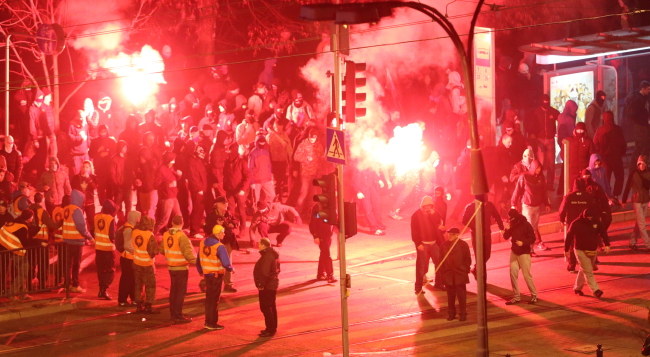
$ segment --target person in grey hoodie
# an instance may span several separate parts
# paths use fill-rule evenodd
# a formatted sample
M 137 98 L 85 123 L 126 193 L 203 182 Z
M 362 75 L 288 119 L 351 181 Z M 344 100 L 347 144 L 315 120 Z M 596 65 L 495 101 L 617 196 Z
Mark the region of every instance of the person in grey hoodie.
M 94 244 L 94 239 L 88 230 L 82 208 L 85 200 L 83 193 L 77 190 L 71 190 L 71 204 L 64 208 L 63 234 L 63 238 L 67 253 L 66 255 L 67 259 L 65 266 L 65 287 L 71 292 L 81 293 L 85 291 L 79 285 L 79 277 L 81 258 L 83 247 L 87 240 L 90 244 Z

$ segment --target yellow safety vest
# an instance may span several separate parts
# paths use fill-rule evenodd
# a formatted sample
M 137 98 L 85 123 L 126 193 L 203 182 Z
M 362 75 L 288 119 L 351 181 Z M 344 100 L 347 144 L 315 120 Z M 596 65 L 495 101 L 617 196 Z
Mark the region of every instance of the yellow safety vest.
M 218 248 L 224 244 L 218 243 L 212 246 L 206 246 L 202 240 L 199 247 L 200 262 L 204 274 L 210 274 L 214 273 L 219 274 L 224 274 L 225 270 L 217 254 Z
M 19 202 L 21 198 L 26 197 L 23 195 L 19 195 L 21 196 L 16 197 L 13 202 L 12 205 L 12 209 L 15 216 L 16 217 L 20 216 L 22 212 L 23 211 L 19 209 Z
M 180 230 L 172 234 L 168 231 L 164 233 L 163 237 L 164 251 L 168 266 L 178 267 L 185 266 L 189 265 L 189 263 L 185 258 L 181 250 L 180 245 L 180 238 L 184 233 Z
M 95 214 L 94 221 L 95 250 L 106 251 L 114 251 L 115 247 L 109 236 L 110 231 L 110 227 L 113 220 L 113 216 L 103 213 Z
M 76 210 L 81 210 L 78 206 L 70 204 L 64 208 L 63 215 L 64 220 L 63 223 L 63 229 L 62 236 L 64 240 L 83 240 L 84 238 L 81 234 L 77 229 L 73 217 L 73 215 Z
M 49 238 L 49 232 L 47 227 L 43 222 L 42 215 L 43 217 L 44 209 L 42 208 L 37 208 L 36 212 L 39 224 L 39 230 L 36 234 L 34 238 L 34 239 L 41 240 L 45 242 L 47 242 Z
M 0 244 L 9 250 L 14 250 L 11 252 L 19 256 L 24 256 L 25 254 L 22 244 L 19 239 L 14 233 L 18 230 L 22 228 L 27 229 L 27 225 L 19 223 L 7 222 L 0 230 Z M 21 250 L 15 250 L 17 249 L 23 249 Z
M 57 223 L 57 225 L 62 223 L 64 219 L 63 220 L 63 215 L 64 211 L 63 207 L 59 206 L 55 207 L 52 213 L 53 221 Z M 61 226 L 55 230 L 54 235 L 54 241 L 57 243 L 63 242 L 63 227 Z
M 134 252 L 133 259 L 135 264 L 141 266 L 154 266 L 154 260 L 150 256 L 147 250 L 147 247 L 151 238 L 153 237 L 153 232 L 134 229 L 131 235 L 134 248 Z

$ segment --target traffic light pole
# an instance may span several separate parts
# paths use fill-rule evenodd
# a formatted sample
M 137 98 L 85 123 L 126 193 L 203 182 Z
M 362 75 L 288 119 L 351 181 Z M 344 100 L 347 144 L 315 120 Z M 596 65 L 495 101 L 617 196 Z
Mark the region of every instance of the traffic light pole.
M 341 306 L 341 325 L 343 356 L 349 357 L 349 334 L 348 305 L 347 301 L 348 295 L 348 278 L 346 266 L 345 235 L 344 189 L 343 165 L 337 163 L 337 190 L 338 212 L 338 238 L 339 258 Z M 332 109 L 335 115 L 337 128 L 342 130 L 341 103 L 341 64 L 339 50 L 339 44 L 341 32 L 341 25 L 336 24 L 334 27 L 334 32 L 331 38 L 331 46 L 334 56 L 334 84 L 332 93 L 334 106 Z

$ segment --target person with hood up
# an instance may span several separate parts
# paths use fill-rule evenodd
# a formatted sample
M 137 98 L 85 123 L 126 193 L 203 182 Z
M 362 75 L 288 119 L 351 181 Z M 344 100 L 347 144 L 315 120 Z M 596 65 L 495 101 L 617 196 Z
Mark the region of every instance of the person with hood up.
M 263 135 L 258 135 L 255 140 L 255 146 L 251 151 L 249 155 L 248 162 L 250 177 L 250 184 L 253 194 L 253 208 L 262 197 L 261 194 L 264 193 L 264 200 L 268 202 L 273 202 L 275 198 L 275 190 L 273 181 L 273 177 L 271 157 L 268 147 L 266 139 Z
M 485 216 L 483 220 L 482 235 L 483 233 L 484 261 L 487 263 L 491 256 L 491 226 L 492 222 L 496 223 L 500 231 L 504 231 L 504 226 L 503 221 L 496 207 L 492 202 L 485 199 L 483 205 Z M 467 226 L 471 229 L 472 248 L 476 258 L 476 227 L 475 220 L 476 204 L 474 200 L 465 206 L 461 220 L 462 224 Z M 470 272 L 476 277 L 476 261 Z
M 10 200 L 12 194 L 16 189 L 15 184 L 13 181 L 13 174 L 7 171 L 6 164 L 4 157 L 0 155 L 0 199 L 5 200 Z
M 274 118 L 272 126 L 268 130 L 267 138 L 272 164 L 273 177 L 275 182 L 275 193 L 281 197 L 285 194 L 288 194 L 288 169 L 292 158 L 293 150 L 292 142 L 285 129 L 285 119 Z
M 136 313 L 154 314 L 152 306 L 155 300 L 156 286 L 156 282 L 154 266 L 154 259 L 158 252 L 158 245 L 153 235 L 153 231 L 155 224 L 154 219 L 147 216 L 142 216 L 138 225 L 132 232 L 131 236 L 134 252 L 133 256 L 135 283 L 135 294 L 137 306 Z
M 110 184 L 110 167 L 111 159 L 115 152 L 116 146 L 116 142 L 114 138 L 109 136 L 107 125 L 101 124 L 98 128 L 98 137 L 92 140 L 90 146 L 89 155 L 93 162 L 95 169 L 97 189 L 97 193 L 99 198 L 99 202 L 103 202 L 109 198 Z
M 564 109 L 558 117 L 558 121 L 557 138 L 561 148 L 562 148 L 562 142 L 564 139 L 572 136 L 576 125 L 576 121 L 578 106 L 576 102 L 572 100 L 568 100 L 565 104 Z
M 89 160 L 89 154 L 88 156 L 89 146 L 88 125 L 87 125 L 83 111 L 79 110 L 77 116 L 71 120 L 67 134 L 71 142 L 71 147 L 70 154 L 72 158 L 72 175 L 78 175 L 82 168 L 83 162 Z
M 226 152 L 227 158 L 224 164 L 223 176 L 224 175 L 223 187 L 226 194 L 225 196 L 230 205 L 230 209 L 237 217 L 240 222 L 245 222 L 247 218 L 246 211 L 246 198 L 249 186 L 249 170 L 244 151 L 236 144 L 231 144 Z
M 550 99 L 548 94 L 545 94 L 540 97 L 539 104 L 532 112 L 532 117 L 535 124 L 533 125 L 534 129 L 530 132 L 535 134 L 536 138 L 539 140 L 542 153 L 539 158 L 545 170 L 545 177 L 547 181 L 548 188 L 552 190 L 555 179 L 555 166 L 556 148 L 555 138 L 557 131 L 557 127 L 558 117 L 560 113 L 550 105 Z
M 535 286 L 531 272 L 531 255 L 536 237 L 534 230 L 531 224 L 527 221 L 526 217 L 521 214 L 515 209 L 511 209 L 508 213 L 509 217 L 509 224 L 503 235 L 504 239 L 511 239 L 510 268 L 510 279 L 514 297 L 505 304 L 509 305 L 518 304 L 521 300 L 518 282 L 519 271 L 521 271 L 528 288 L 531 295 L 530 304 L 534 304 L 538 301 L 537 296 L 537 290 Z
M 309 208 L 306 200 L 313 187 L 312 183 L 314 178 L 318 175 L 323 168 L 324 162 L 323 163 L 325 149 L 319 137 L 318 129 L 311 127 L 308 131 L 308 137 L 299 143 L 294 153 L 294 161 L 300 164 L 300 192 L 295 205 L 296 209 L 302 213 L 307 212 Z
M 205 193 L 208 187 L 207 184 L 207 169 L 205 163 L 205 152 L 203 147 L 197 145 L 193 155 L 190 159 L 188 169 L 188 187 L 191 195 L 192 207 L 190 218 L 190 236 L 197 239 L 203 239 L 204 235 L 200 233 L 202 221 L 203 221 L 205 208 Z
M 586 183 L 582 180 L 575 180 L 573 184 L 573 190 L 564 196 L 559 208 L 559 214 L 560 222 L 565 225 L 569 225 L 580 216 L 580 215 L 585 209 L 594 205 L 595 201 L 594 197 L 586 191 Z M 567 260 L 567 271 L 574 273 L 576 273 L 577 260 L 573 251 L 570 251 Z M 567 238 L 565 237 L 565 243 Z
M 205 323 L 204 328 L 208 330 L 222 330 L 224 326 L 218 324 L 218 303 L 221 291 L 225 271 L 234 272 L 233 268 L 230 262 L 229 255 L 225 247 L 221 242 L 225 235 L 225 228 L 220 225 L 215 225 L 212 230 L 212 234 L 200 242 L 199 251 L 199 255 L 197 259 L 197 269 L 200 275 L 205 278 L 206 285 L 205 308 Z
M 111 297 L 108 295 L 107 290 L 114 280 L 115 262 L 114 256 L 115 246 L 114 244 L 116 227 L 115 222 L 115 215 L 116 211 L 114 201 L 107 200 L 103 203 L 101 212 L 94 216 L 95 257 L 99 287 L 98 298 L 105 300 L 111 300 Z
M 623 195 L 623 204 L 627 201 L 628 194 L 632 192 L 631 201 L 634 209 L 636 220 L 635 231 L 631 236 L 630 243 L 630 247 L 633 251 L 637 249 L 637 235 L 643 239 L 646 249 L 650 249 L 650 238 L 646 229 L 646 219 L 648 207 L 648 202 L 650 202 L 650 170 L 648 170 L 648 158 L 644 155 L 640 155 L 637 159 L 636 167 L 630 174 Z
M 37 186 L 40 191 L 44 192 L 46 209 L 50 212 L 57 206 L 61 205 L 63 196 L 70 195 L 71 191 L 72 190 L 67 168 L 62 168 L 57 157 L 51 157 L 49 160 L 48 170 L 42 173 L 39 182 Z
M 178 197 L 178 180 L 182 173 L 178 170 L 174 170 L 176 155 L 174 152 L 168 151 L 163 154 L 163 160 L 156 176 L 154 184 L 158 191 L 159 195 L 159 218 L 153 233 L 156 235 L 160 234 L 161 230 L 167 227 L 171 217 L 182 214 L 180 208 Z
M 591 207 L 584 210 L 580 217 L 571 223 L 567 233 L 567 238 L 565 241 L 565 257 L 569 258 L 570 250 L 574 250 L 578 262 L 580 267 L 574 286 L 574 294 L 584 296 L 582 289 L 586 281 L 596 298 L 600 298 L 604 292 L 600 290 L 593 273 L 593 269 L 596 259 L 601 236 L 599 230 L 598 223 L 598 212 Z M 603 236 L 604 252 L 607 254 L 610 250 L 610 244 L 607 238 Z
M 606 171 L 605 176 L 608 183 L 613 173 L 615 181 L 612 193 L 612 197 L 619 198 L 622 192 L 624 183 L 624 172 L 623 159 L 627 149 L 627 145 L 622 128 L 614 123 L 614 115 L 610 110 L 602 114 L 603 121 L 603 125 L 597 129 L 593 139 L 595 147 L 596 153 L 600 154 Z
M 126 157 L 128 147 L 127 142 L 120 140 L 116 145 L 115 155 L 111 158 L 110 167 L 110 188 L 111 192 L 110 196 L 116 205 L 121 222 L 126 212 L 126 213 L 130 212 L 132 207 L 131 197 L 133 181 L 133 173 L 132 166 L 128 165 Z M 124 211 L 121 209 L 124 203 Z
M 541 164 L 537 160 L 533 160 L 530 165 L 529 171 L 519 177 L 514 190 L 511 202 L 513 208 L 521 204 L 523 214 L 534 229 L 536 240 L 538 250 L 549 250 L 542 240 L 538 227 L 541 210 L 545 205 L 547 212 L 550 211 L 550 202 L 546 188 L 546 182 L 542 172 Z
M 605 108 L 604 107 L 606 98 L 606 94 L 603 90 L 598 90 L 593 101 L 587 106 L 585 114 L 585 121 L 587 133 L 589 137 L 593 138 L 597 129 L 601 126 L 602 120 L 602 115 Z
M 134 265 L 133 261 L 134 255 L 134 248 L 132 238 L 132 232 L 138 224 L 141 218 L 141 213 L 138 211 L 132 211 L 127 214 L 127 221 L 120 227 L 116 233 L 116 247 L 120 254 L 120 265 L 121 273 L 118 294 L 118 306 L 124 307 L 129 305 L 127 301 L 130 297 L 131 304 L 135 304 L 136 300 L 135 289 L 135 284 Z
M 172 219 L 172 226 L 168 231 L 164 233 L 161 243 L 162 250 L 167 261 L 168 269 L 170 276 L 170 293 L 169 297 L 170 305 L 170 316 L 175 324 L 188 323 L 192 321 L 192 319 L 183 315 L 183 306 L 187 288 L 187 284 L 189 271 L 188 266 L 196 263 L 196 256 L 190 241 L 183 231 L 183 220 L 181 215 L 177 214 Z
M 511 170 L 509 178 L 510 183 L 514 189 L 519 179 L 519 177 L 529 172 L 531 164 L 535 157 L 532 147 L 528 146 L 522 154 L 522 159 L 514 164 Z M 516 206 L 517 209 L 521 210 L 521 206 Z
M 596 153 L 590 155 L 590 157 L 588 169 L 590 173 L 592 179 L 595 183 L 599 185 L 600 188 L 604 193 L 609 201 L 613 200 L 612 190 L 610 185 L 610 181 L 608 177 L 600 155 Z
M 581 170 L 585 168 L 589 165 L 589 161 L 591 154 L 595 152 L 595 148 L 591 139 L 586 135 L 586 126 L 583 122 L 579 122 L 575 126 L 572 136 L 568 137 L 569 162 L 565 162 L 564 164 L 569 166 L 569 179 L 572 181 L 579 176 Z M 562 184 L 558 186 L 558 193 L 563 194 L 564 192 L 564 188 Z M 559 182 L 564 182 L 564 171 L 562 169 Z M 564 158 L 564 152 L 561 153 L 563 160 Z
M 260 309 L 264 316 L 265 322 L 265 329 L 260 332 L 259 337 L 270 337 L 274 336 L 277 330 L 278 321 L 276 303 L 276 296 L 279 284 L 278 276 L 280 272 L 279 254 L 271 246 L 269 238 L 262 238 L 257 245 L 261 256 L 255 264 L 253 274 L 255 285 L 258 290 Z
M 86 240 L 91 244 L 95 242 L 87 227 L 82 207 L 83 207 L 85 199 L 83 193 L 75 189 L 71 190 L 71 204 L 64 208 L 63 217 L 64 217 L 63 226 L 63 238 L 66 249 L 66 255 L 67 261 L 65 267 L 65 286 L 70 292 L 81 293 L 86 291 L 79 286 L 79 276 L 82 250 Z

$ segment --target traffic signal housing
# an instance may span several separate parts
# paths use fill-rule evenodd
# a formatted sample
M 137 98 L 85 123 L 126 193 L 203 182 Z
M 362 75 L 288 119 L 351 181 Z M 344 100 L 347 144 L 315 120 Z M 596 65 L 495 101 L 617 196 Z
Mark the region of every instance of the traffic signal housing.
M 321 188 L 321 193 L 313 196 L 313 200 L 319 203 L 319 209 L 317 213 L 317 217 L 322 219 L 326 223 L 333 225 L 338 225 L 337 212 L 337 202 L 336 198 L 337 188 L 337 178 L 335 173 L 329 173 L 313 180 L 313 185 Z
M 365 75 L 366 65 L 365 63 L 356 63 L 352 61 L 346 61 L 346 70 L 344 78 L 344 83 L 345 89 L 342 96 L 345 101 L 345 106 L 343 106 L 343 114 L 344 112 L 346 122 L 354 123 L 357 117 L 361 117 L 366 115 L 366 108 L 363 106 L 366 99 L 366 95 L 365 91 L 366 81 Z

